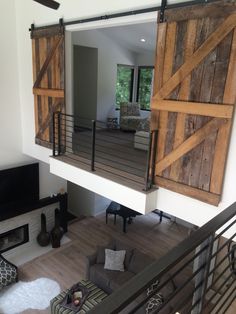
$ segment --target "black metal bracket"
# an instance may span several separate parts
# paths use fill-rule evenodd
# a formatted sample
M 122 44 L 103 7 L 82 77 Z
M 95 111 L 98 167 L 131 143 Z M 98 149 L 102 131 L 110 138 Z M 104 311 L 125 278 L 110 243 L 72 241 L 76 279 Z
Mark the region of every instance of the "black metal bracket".
M 160 15 L 159 19 L 159 23 L 163 23 L 164 21 L 165 10 L 167 6 L 167 0 L 162 0 L 161 5 Z
M 103 15 L 105 16 L 101 16 L 101 20 L 105 20 L 109 19 L 109 16 L 107 15 Z
M 32 37 L 32 32 L 33 32 L 35 28 L 35 23 L 34 25 L 32 22 L 31 27 L 29 30 L 31 33 L 31 39 Z
M 59 20 L 59 24 L 62 28 L 64 25 L 64 23 L 63 18 L 60 18 Z

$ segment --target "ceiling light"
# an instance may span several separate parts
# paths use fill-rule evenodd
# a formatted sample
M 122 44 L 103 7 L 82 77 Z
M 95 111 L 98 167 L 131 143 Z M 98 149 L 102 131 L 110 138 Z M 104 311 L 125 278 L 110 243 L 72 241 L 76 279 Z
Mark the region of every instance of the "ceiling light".
M 139 40 L 142 42 L 146 42 L 146 39 L 142 38 Z

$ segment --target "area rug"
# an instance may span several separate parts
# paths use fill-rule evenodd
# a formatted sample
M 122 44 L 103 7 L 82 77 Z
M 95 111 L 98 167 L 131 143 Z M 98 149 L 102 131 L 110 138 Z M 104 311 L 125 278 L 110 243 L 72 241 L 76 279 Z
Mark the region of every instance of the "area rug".
M 1 291 L 0 294 L 0 314 L 18 314 L 28 309 L 45 310 L 50 304 L 50 300 L 60 293 L 60 287 L 58 283 L 50 279 L 46 278 L 42 278 L 29 282 L 22 282 L 20 281 Z

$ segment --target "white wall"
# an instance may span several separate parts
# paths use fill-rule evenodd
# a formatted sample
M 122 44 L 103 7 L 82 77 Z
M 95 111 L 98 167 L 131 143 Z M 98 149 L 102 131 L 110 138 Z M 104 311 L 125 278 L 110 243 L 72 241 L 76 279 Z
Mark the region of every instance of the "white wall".
M 21 122 L 19 91 L 17 65 L 17 52 L 16 33 L 15 10 L 15 5 L 14 0 L 7 1 L 0 1 L 0 12 L 2 12 L 2 16 L 0 20 L 0 37 L 1 41 L 0 58 L 0 67 L 1 71 L 0 80 L 0 156 L 0 169 L 7 168 L 13 166 L 19 165 L 31 160 L 30 158 L 22 154 Z
M 78 217 L 82 215 L 89 216 L 95 216 L 103 211 L 107 208 L 111 201 L 110 200 L 99 195 L 91 191 L 69 181 L 68 182 L 68 187 L 67 185 L 68 195 L 68 211 Z
M 34 144 L 34 120 L 32 86 L 31 43 L 28 28 L 32 22 L 36 22 L 36 26 L 48 24 L 57 22 L 60 17 L 69 20 L 107 14 L 122 11 L 131 10 L 143 7 L 154 6 L 160 5 L 161 0 L 126 0 L 114 1 L 102 0 L 98 1 L 92 0 L 88 0 L 85 2 L 81 0 L 62 0 L 60 10 L 54 11 L 43 7 L 35 3 L 31 0 L 15 0 L 16 4 L 18 51 L 21 109 L 23 128 L 23 151 L 28 154 L 48 162 L 48 156 L 50 152 L 48 150 Z M 236 124 L 234 123 L 228 161 L 226 171 L 225 182 L 222 202 L 219 207 L 215 207 L 170 191 L 162 189 L 158 189 L 158 195 L 157 208 L 163 210 L 200 226 L 210 218 L 216 215 L 230 204 L 236 200 L 235 185 L 235 179 L 236 165 L 235 161 L 236 151 Z M 112 21 L 102 21 L 87 25 L 82 25 L 83 28 L 87 27 L 116 24 L 123 20 L 130 24 L 130 20 L 141 18 L 137 16 L 132 18 L 127 17 L 120 20 L 116 19 Z M 12 68 L 10 71 L 6 69 L 11 77 L 14 77 L 16 70 Z M 2 12 L 5 12 L 6 1 L 1 0 Z M 7 44 L 9 36 L 0 43 Z M 77 25 L 69 29 L 80 29 Z M 173 1 L 169 1 L 169 3 L 180 2 L 177 0 Z M 6 29 L 12 24 L 8 23 Z
M 4 1 L 0 0 L 0 11 L 3 12 L 0 22 L 0 36 L 1 40 L 0 65 L 1 72 L 0 79 L 0 143 L 0 169 L 4 169 L 22 165 L 34 162 L 38 161 L 22 153 L 22 117 L 24 116 L 21 111 L 20 101 L 19 84 L 17 49 L 16 23 L 15 8 L 15 0 Z M 49 195 L 48 191 L 58 192 L 61 187 L 66 187 L 65 181 L 50 174 L 49 171 L 49 166 L 42 163 L 40 163 L 40 196 L 45 197 Z
M 103 33 L 102 30 L 91 30 L 87 31 L 75 32 L 72 36 L 73 40 L 73 44 L 77 45 L 90 47 L 94 48 L 98 48 L 98 65 L 97 96 L 97 119 L 99 120 L 106 121 L 107 116 L 112 110 L 115 106 L 116 101 L 115 99 L 115 95 L 117 72 L 117 64 L 135 65 L 136 58 L 135 60 L 136 55 L 130 51 L 123 47 L 122 47 L 110 38 Z
M 48 197 L 52 194 L 57 194 L 61 192 L 66 192 L 67 190 L 67 181 L 61 178 L 50 173 L 49 167 L 49 163 L 40 162 L 39 167 L 40 188 L 40 198 Z

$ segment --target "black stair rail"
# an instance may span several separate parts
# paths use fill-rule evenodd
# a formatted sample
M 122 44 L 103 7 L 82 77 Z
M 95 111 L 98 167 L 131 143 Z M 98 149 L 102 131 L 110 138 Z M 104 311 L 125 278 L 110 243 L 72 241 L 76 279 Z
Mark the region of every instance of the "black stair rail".
M 145 305 L 153 294 L 141 300 L 137 299 L 153 283 L 157 280 L 160 280 L 160 284 L 158 288 L 159 293 L 167 283 L 172 281 L 185 269 L 200 260 L 202 255 L 207 252 L 211 252 L 210 256 L 204 255 L 207 259 L 198 268 L 194 269 L 192 273 L 183 284 L 177 287 L 158 309 L 148 313 L 184 313 L 202 313 L 206 314 L 215 313 L 219 314 L 225 313 L 236 297 L 236 273 L 232 271 L 232 264 L 235 265 L 236 259 L 232 259 L 232 252 L 235 252 L 235 248 L 227 251 L 222 258 L 209 268 L 209 262 L 215 261 L 219 252 L 223 252 L 236 236 L 236 203 L 234 203 L 219 214 L 183 241 L 164 256 L 150 265 L 143 271 L 135 276 L 121 287 L 108 296 L 103 302 L 90 311 L 93 314 L 102 314 L 107 313 L 111 314 L 118 313 L 125 309 L 125 313 L 136 313 L 141 307 Z M 217 250 L 212 251 L 212 240 L 217 241 L 223 237 L 230 230 L 231 234 L 224 243 L 218 246 Z M 193 278 L 197 278 L 193 291 L 189 290 L 188 285 L 192 282 Z M 163 283 L 160 279 L 168 273 L 168 278 Z M 223 280 L 218 288 L 214 289 L 215 285 L 219 280 Z M 196 293 L 200 288 L 203 294 L 196 298 Z M 174 300 L 178 301 L 174 304 L 168 311 L 168 306 Z M 220 272 L 218 268 L 226 263 L 226 267 Z M 132 309 L 127 310 L 126 307 L 135 303 Z M 178 294 L 183 290 L 185 294 L 178 298 Z M 216 276 L 215 272 L 216 268 L 220 273 Z M 185 261 L 188 256 L 190 260 Z M 226 278 L 221 278 L 225 274 Z M 206 295 L 211 292 L 210 296 Z M 219 299 L 215 298 L 220 295 Z

